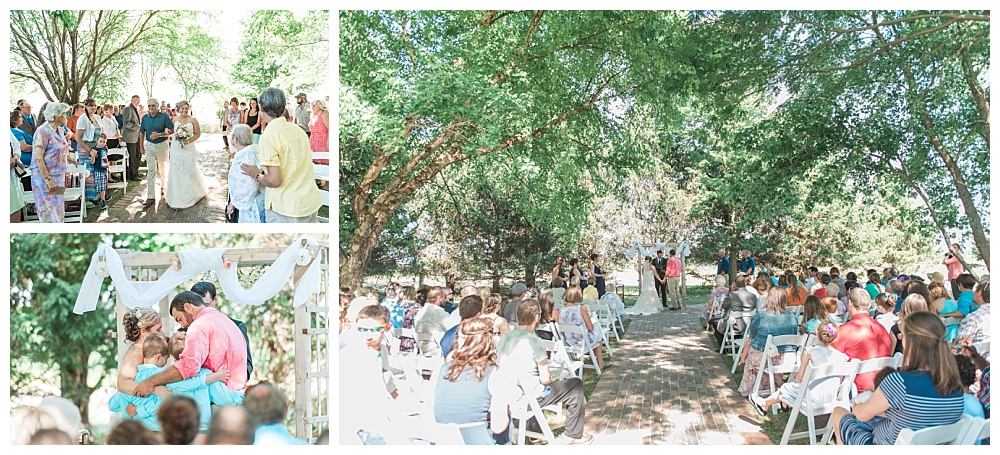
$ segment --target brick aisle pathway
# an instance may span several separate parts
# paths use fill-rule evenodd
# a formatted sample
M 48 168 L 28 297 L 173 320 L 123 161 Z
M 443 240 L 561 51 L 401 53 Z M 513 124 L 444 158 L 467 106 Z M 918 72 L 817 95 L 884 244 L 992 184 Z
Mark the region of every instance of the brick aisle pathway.
M 209 195 L 191 207 L 181 210 L 175 210 L 169 207 L 160 196 L 156 194 L 156 204 L 149 207 L 142 206 L 147 194 L 147 187 L 145 178 L 140 182 L 129 182 L 127 193 L 112 205 L 96 222 L 149 223 L 225 223 L 224 213 L 227 199 L 227 178 L 230 161 L 229 152 L 225 151 L 221 135 L 217 133 L 203 135 L 196 143 L 198 154 L 198 166 L 206 178 L 209 191 Z M 144 176 L 146 171 L 139 171 Z
M 772 444 L 760 428 L 756 414 L 745 399 L 736 392 L 738 385 L 713 346 L 714 342 L 701 324 L 698 305 L 691 305 L 686 309 L 645 316 L 633 316 L 626 336 L 614 353 L 611 366 L 602 376 L 587 403 L 586 431 L 594 433 L 596 444 Z

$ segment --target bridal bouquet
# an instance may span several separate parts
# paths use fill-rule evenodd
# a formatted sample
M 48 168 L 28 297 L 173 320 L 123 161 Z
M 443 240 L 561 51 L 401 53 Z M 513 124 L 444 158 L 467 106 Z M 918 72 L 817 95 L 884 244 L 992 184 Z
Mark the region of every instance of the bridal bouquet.
M 183 125 L 178 127 L 176 131 L 173 135 L 176 139 L 180 141 L 184 141 L 189 139 L 194 136 L 191 124 L 186 124 L 188 125 Z

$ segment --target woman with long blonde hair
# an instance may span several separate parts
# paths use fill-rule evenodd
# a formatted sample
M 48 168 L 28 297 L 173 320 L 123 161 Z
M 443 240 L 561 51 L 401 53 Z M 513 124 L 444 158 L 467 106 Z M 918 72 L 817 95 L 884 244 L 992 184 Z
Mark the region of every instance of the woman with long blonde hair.
M 441 368 L 434 394 L 434 416 L 437 423 L 471 424 L 481 422 L 486 423 L 489 414 L 496 416 L 507 413 L 506 405 L 494 399 L 491 391 L 497 389 L 499 379 L 495 379 L 497 353 L 493 335 L 493 322 L 487 318 L 471 318 L 461 322 L 456 335 L 455 348 Z M 460 429 L 466 445 L 489 445 L 506 443 L 509 439 L 509 433 L 494 434 L 488 425 Z

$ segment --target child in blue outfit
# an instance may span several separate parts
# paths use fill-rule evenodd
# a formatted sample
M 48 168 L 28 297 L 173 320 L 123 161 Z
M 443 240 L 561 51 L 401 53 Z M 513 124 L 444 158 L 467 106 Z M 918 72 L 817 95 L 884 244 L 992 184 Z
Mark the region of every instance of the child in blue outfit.
M 163 400 L 154 394 L 143 398 L 118 392 L 109 400 L 109 409 L 114 412 L 121 412 L 123 419 L 136 419 L 142 422 L 149 430 L 160 431 L 160 424 L 156 417 L 156 413 Z M 211 411 L 208 399 L 208 384 L 215 383 L 224 379 L 228 376 L 228 371 L 224 370 L 213 373 L 209 370 L 202 370 L 203 373 L 188 379 L 171 383 L 165 384 L 173 393 L 183 394 L 192 397 L 198 403 L 201 414 L 201 430 L 207 429 L 211 415 Z M 135 378 L 136 382 L 140 382 L 164 370 L 169 354 L 168 341 L 165 335 L 158 333 L 152 333 L 143 341 L 143 353 L 144 363 L 138 366 Z M 135 415 L 131 415 L 128 411 L 128 405 L 135 405 Z
M 207 387 L 204 394 L 196 396 L 192 396 L 198 404 L 200 409 L 210 409 L 210 403 L 222 407 L 236 405 L 242 405 L 244 397 L 243 391 L 234 391 L 230 389 L 221 381 L 206 381 Z M 186 339 L 186 332 L 177 332 L 171 336 L 169 343 L 169 353 L 175 362 L 179 360 L 179 356 L 184 350 Z M 210 369 L 202 368 L 196 377 L 207 377 L 213 373 Z M 206 415 L 203 410 L 203 418 L 210 418 L 210 412 Z M 204 423 L 209 420 L 203 420 Z

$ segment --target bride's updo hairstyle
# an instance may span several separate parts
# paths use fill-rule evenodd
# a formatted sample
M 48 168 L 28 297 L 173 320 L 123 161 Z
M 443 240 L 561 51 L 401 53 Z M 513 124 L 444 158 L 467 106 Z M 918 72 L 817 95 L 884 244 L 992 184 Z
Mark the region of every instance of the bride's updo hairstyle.
M 125 332 L 126 340 L 133 342 L 138 341 L 140 335 L 143 330 L 147 330 L 161 321 L 159 313 L 152 309 L 148 308 L 137 308 L 126 313 L 123 317 L 123 325 Z
M 186 100 L 182 100 L 176 103 L 174 108 L 175 112 L 179 111 L 179 109 L 183 106 L 187 106 L 190 112 L 190 105 L 188 101 Z

